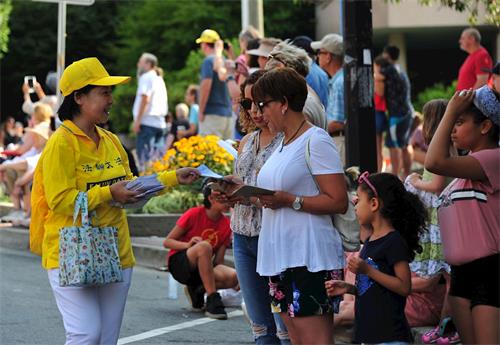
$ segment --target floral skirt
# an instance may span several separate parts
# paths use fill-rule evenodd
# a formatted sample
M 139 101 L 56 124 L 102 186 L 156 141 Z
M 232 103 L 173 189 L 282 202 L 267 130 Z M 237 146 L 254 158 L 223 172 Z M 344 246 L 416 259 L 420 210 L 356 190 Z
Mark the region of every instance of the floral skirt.
M 330 298 L 326 295 L 325 281 L 330 280 L 343 280 L 343 269 L 314 272 L 309 272 L 306 267 L 297 267 L 295 268 L 290 268 L 278 275 L 269 278 L 270 293 L 271 299 L 271 308 L 273 313 L 287 312 L 290 317 L 295 317 L 330 314 L 334 312 L 338 313 L 339 304 L 342 299 L 341 296 Z

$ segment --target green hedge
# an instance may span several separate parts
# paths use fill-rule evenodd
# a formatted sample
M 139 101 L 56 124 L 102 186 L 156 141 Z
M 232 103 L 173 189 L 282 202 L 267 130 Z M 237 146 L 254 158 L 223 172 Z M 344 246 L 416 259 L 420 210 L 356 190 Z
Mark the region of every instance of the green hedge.
M 417 95 L 416 101 L 413 102 L 416 111 L 421 112 L 424 105 L 429 101 L 435 99 L 450 99 L 454 94 L 456 89 L 457 81 L 453 81 L 451 85 L 445 85 L 442 83 L 437 83 L 430 87 L 425 89 Z

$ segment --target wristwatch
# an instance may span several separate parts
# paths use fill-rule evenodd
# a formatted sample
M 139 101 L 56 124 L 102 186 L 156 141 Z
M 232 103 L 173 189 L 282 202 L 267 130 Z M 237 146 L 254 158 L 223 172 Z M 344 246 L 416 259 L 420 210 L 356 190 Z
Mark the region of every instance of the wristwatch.
M 296 196 L 296 197 L 293 203 L 292 204 L 292 208 L 296 211 L 300 211 L 302 209 L 304 198 L 300 196 Z

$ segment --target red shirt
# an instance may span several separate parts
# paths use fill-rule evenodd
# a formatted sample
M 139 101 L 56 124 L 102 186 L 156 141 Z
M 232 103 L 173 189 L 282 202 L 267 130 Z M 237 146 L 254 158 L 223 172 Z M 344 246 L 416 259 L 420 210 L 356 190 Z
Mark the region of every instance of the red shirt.
M 216 221 L 210 219 L 207 215 L 207 209 L 203 206 L 199 206 L 188 210 L 180 217 L 176 224 L 187 232 L 178 240 L 184 242 L 189 242 L 191 238 L 198 236 L 211 244 L 214 253 L 222 246 L 229 246 L 231 241 L 231 235 L 230 222 L 229 218 L 223 215 Z M 179 251 L 171 249 L 167 257 L 169 258 Z
M 483 46 L 476 51 L 468 56 L 460 68 L 458 77 L 457 90 L 472 89 L 477 80 L 477 75 L 484 74 L 488 73 L 481 69 L 486 68 L 491 69 L 493 65 L 492 60 L 487 51 Z
M 374 99 L 375 109 L 377 111 L 386 112 L 386 104 L 385 97 L 383 96 L 381 96 L 375 93 L 374 95 Z

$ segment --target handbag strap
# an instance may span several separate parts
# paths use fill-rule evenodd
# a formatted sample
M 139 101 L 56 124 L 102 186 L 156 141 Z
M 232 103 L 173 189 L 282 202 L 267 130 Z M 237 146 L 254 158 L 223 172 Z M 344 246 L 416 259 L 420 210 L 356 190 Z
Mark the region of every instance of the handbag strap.
M 311 138 L 310 136 L 306 142 L 305 155 L 305 160 L 308 170 L 311 175 L 316 186 L 319 192 L 321 193 L 321 190 L 319 185 L 314 175 L 313 174 L 311 166 L 311 162 L 310 143 Z
M 75 206 L 73 216 L 73 222 L 75 225 L 79 214 L 81 214 L 82 224 L 82 225 L 87 226 L 91 225 L 90 224 L 89 214 L 88 209 L 88 198 L 87 193 L 83 192 L 79 192 L 76 198 L 75 202 Z

